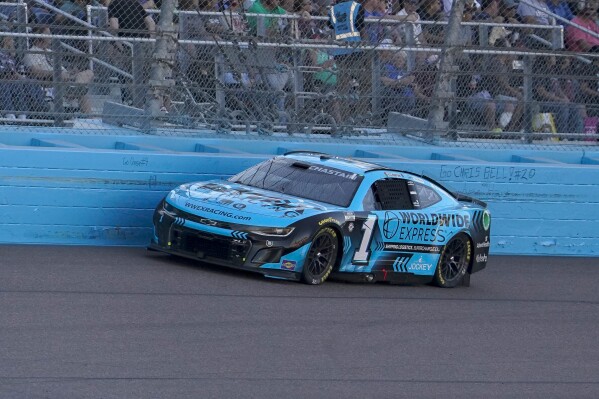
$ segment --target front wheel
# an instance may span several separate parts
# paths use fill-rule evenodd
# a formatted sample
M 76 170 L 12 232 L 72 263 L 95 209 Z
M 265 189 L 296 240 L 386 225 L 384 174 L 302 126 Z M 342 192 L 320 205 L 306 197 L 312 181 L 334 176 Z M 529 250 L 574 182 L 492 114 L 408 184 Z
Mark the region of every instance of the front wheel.
M 433 281 L 435 285 L 445 288 L 451 288 L 455 287 L 461 283 L 467 271 L 470 262 L 472 250 L 469 238 L 464 234 L 458 234 L 449 241 L 445 246 L 439 260 L 435 273 Z
M 303 268 L 301 277 L 303 282 L 313 285 L 321 284 L 325 281 L 332 271 L 337 259 L 339 246 L 338 247 L 337 232 L 329 227 L 325 227 L 317 232 L 312 241 Z

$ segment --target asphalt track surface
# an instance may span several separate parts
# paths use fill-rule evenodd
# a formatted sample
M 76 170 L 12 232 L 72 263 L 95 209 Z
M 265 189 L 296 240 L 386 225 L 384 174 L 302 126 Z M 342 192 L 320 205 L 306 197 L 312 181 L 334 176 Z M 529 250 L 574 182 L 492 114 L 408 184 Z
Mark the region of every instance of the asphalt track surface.
M 505 398 L 599 398 L 599 258 L 491 257 L 487 269 L 473 276 L 470 288 L 442 289 L 429 286 L 400 286 L 328 282 L 320 287 L 267 279 L 255 274 L 208 266 L 135 248 L 35 246 L 0 246 L 0 398 L 285 398 Z

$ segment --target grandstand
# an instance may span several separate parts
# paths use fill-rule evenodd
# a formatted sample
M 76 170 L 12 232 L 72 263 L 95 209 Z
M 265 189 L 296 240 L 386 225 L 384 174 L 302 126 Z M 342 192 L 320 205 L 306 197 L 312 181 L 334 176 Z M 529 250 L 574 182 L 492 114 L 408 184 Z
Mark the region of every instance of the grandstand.
M 303 140 L 358 138 L 388 143 L 417 142 L 457 146 L 466 143 L 487 147 L 521 145 L 572 147 L 597 146 L 599 35 L 595 2 L 561 2 L 572 11 L 571 17 L 539 0 L 456 1 L 450 9 L 432 0 L 385 2 L 374 0 L 362 2 L 368 13 L 361 42 L 345 42 L 332 39 L 327 1 L 274 5 L 269 10 L 255 7 L 261 0 L 239 4 L 224 1 L 202 4 L 182 1 L 172 13 L 173 2 L 162 0 L 162 10 L 152 1 L 115 0 L 111 3 L 62 0 L 0 2 L 2 62 L 12 59 L 14 71 L 4 66 L 0 78 L 0 125 L 12 131 L 48 128 L 52 131 L 94 134 L 124 133 L 175 136 L 209 135 L 294 137 Z M 341 49 L 361 54 L 353 65 L 340 67 L 332 54 Z M 143 13 L 139 22 L 133 20 L 138 11 Z M 543 18 L 528 17 L 532 10 Z

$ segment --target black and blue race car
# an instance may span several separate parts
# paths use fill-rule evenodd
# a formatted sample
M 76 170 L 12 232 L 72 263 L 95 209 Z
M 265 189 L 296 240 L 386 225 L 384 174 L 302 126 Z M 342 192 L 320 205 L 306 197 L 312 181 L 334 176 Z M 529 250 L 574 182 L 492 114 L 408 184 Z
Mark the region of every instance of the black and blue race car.
M 318 153 L 296 151 L 264 161 L 228 179 L 184 184 L 171 191 L 158 205 L 153 217 L 154 233 L 149 248 L 214 264 L 258 272 L 268 277 L 303 281 L 308 284 L 321 284 L 330 277 L 350 281 L 387 282 L 411 284 L 431 282 L 441 287 L 469 285 L 470 275 L 486 267 L 489 252 L 491 217 L 485 203 L 469 197 L 453 193 L 427 177 L 370 163 Z

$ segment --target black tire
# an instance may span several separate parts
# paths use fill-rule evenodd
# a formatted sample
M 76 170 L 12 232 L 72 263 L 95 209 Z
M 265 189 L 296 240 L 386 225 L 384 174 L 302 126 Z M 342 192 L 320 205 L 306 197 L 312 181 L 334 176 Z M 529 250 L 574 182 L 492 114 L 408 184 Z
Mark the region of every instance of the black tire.
M 471 243 L 467 235 L 461 233 L 452 238 L 444 247 L 439 260 L 434 276 L 433 283 L 438 286 L 444 288 L 452 288 L 460 285 L 468 269 L 472 254 L 472 248 Z
M 325 227 L 317 232 L 312 241 L 303 267 L 301 278 L 306 284 L 315 285 L 321 284 L 326 281 L 336 263 L 339 251 L 338 234 L 332 227 Z

